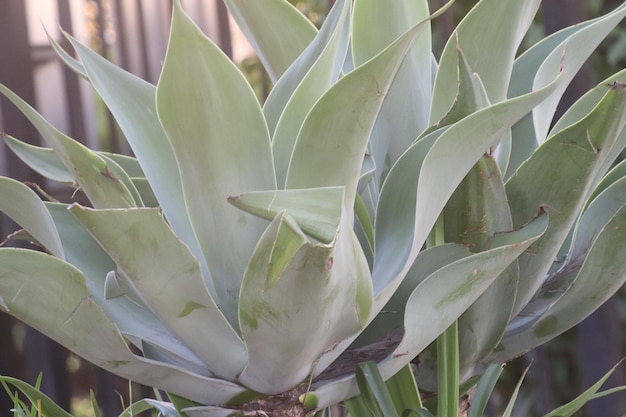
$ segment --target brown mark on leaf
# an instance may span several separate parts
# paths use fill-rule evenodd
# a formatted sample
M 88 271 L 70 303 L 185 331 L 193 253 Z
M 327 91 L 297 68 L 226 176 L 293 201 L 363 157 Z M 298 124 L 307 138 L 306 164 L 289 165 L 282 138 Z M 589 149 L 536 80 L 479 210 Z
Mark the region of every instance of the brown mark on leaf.
M 330 257 L 327 261 L 326 268 L 327 270 L 331 270 L 333 266 L 334 262 L 334 258 L 332 257 Z
M 625 91 L 626 89 L 626 83 L 617 81 L 612 82 L 614 83 L 610 83 L 606 84 L 609 88 L 611 90 L 620 90 Z
M 105 166 L 105 168 L 103 172 L 100 174 L 107 178 L 112 180 L 113 181 L 118 184 L 121 182 L 111 171 L 108 166 Z

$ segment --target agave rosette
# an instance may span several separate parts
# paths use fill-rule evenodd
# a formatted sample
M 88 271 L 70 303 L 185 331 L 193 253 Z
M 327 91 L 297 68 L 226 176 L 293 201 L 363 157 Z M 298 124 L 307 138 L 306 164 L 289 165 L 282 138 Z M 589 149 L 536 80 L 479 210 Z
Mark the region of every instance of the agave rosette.
M 24 228 L 27 237 L 46 249 L 45 253 L 19 248 L 0 248 L 0 306 L 90 361 L 117 374 L 193 401 L 197 406 L 184 409 L 190 415 L 225 415 L 247 401 L 290 392 L 311 410 L 348 398 L 358 393 L 351 359 L 356 349 L 370 359 L 381 342 L 386 348 L 378 359 L 382 375 L 389 378 L 422 352 L 419 383 L 432 388 L 434 359 L 427 346 L 458 319 L 462 375 L 464 380 L 546 341 L 580 321 L 623 284 L 626 274 L 623 232 L 626 222 L 625 164 L 609 169 L 626 144 L 626 71 L 614 75 L 579 100 L 552 128 L 551 122 L 564 89 L 591 52 L 626 13 L 626 4 L 602 17 L 556 33 L 517 56 L 518 48 L 539 6 L 539 0 L 483 0 L 462 20 L 437 63 L 432 58 L 428 1 L 337 0 L 319 32 L 285 0 L 257 2 L 226 0 L 227 6 L 255 48 L 275 85 L 263 108 L 238 68 L 197 28 L 176 0 L 168 49 L 158 84 L 154 86 L 111 64 L 69 36 L 79 60 L 56 47 L 62 59 L 91 84 L 113 114 L 136 157 L 92 151 L 55 129 L 6 87 L 0 89 L 35 125 L 50 148 L 33 147 L 6 135 L 7 146 L 44 177 L 75 186 L 87 196 L 91 206 L 42 201 L 31 189 L 12 179 L 0 177 L 0 208 Z M 398 328 L 402 336 L 387 342 Z

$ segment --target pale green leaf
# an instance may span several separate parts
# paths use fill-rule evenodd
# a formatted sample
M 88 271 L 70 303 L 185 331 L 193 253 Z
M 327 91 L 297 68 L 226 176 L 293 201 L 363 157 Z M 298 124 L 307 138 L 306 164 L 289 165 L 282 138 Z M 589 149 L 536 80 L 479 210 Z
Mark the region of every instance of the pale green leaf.
M 385 382 L 398 413 L 403 413 L 404 410 L 418 407 L 422 408 L 423 406 L 419 391 L 415 379 L 411 364 L 407 364 L 405 367 Z
M 140 195 L 133 182 L 124 169 L 112 158 L 111 158 L 106 154 L 100 152 L 99 157 L 103 159 L 106 163 L 109 168 L 110 174 L 125 187 L 127 191 L 132 198 L 134 203 L 132 207 L 143 207 L 143 202 Z
M 425 348 L 445 329 L 465 311 L 518 256 L 544 233 L 548 224 L 547 215 L 540 215 L 524 228 L 501 235 L 503 245 L 480 253 L 463 258 L 444 267 L 432 274 L 419 284 L 407 301 L 405 316 L 405 336 L 394 353 L 403 353 L 411 357 L 416 356 Z M 392 354 L 389 360 L 383 364 L 383 375 L 388 375 L 401 363 Z
M 204 282 L 199 264 L 186 247 L 173 233 L 157 209 L 113 210 L 93 210 L 74 205 L 69 210 L 98 242 L 116 263 L 137 289 L 143 300 L 168 328 L 203 361 L 212 372 L 221 377 L 232 380 L 243 370 L 247 358 L 243 343 L 227 322 L 211 297 Z
M 53 220 L 45 206 L 35 192 L 25 185 L 15 180 L 0 176 L 0 212 L 4 212 L 11 219 L 23 228 L 45 248 L 52 254 L 59 258 L 64 259 L 65 255 L 58 232 Z
M 548 99 L 533 110 L 533 119 L 537 141 L 540 145 L 545 141 L 558 105 L 567 86 L 590 55 L 600 43 L 626 15 L 626 2 L 612 12 L 596 20 L 581 30 L 574 33 L 553 50 L 546 58 L 538 70 L 533 83 L 533 89 L 541 88 L 551 81 L 557 72 L 562 73 L 564 81 Z
M 52 148 L 44 148 L 32 145 L 7 135 L 4 138 L 8 148 L 26 164 L 37 173 L 44 177 L 58 182 L 71 184 L 75 181 L 74 176 L 70 173 L 56 154 Z
M 317 31 L 313 24 L 298 10 L 286 0 L 265 0 L 257 1 L 235 0 L 224 0 L 230 12 L 259 57 L 273 82 L 277 81 L 302 52 L 314 37 Z
M 461 120 L 465 117 L 483 108 L 487 107 L 490 103 L 484 86 L 478 74 L 473 71 L 461 49 L 457 45 L 457 61 L 458 65 L 457 74 L 457 90 L 456 95 L 451 107 L 445 115 L 435 124 L 424 131 L 421 136 L 423 136 L 439 128 L 451 125 Z
M 352 212 L 359 177 L 370 134 L 384 98 L 403 59 L 417 36 L 425 27 L 429 20 L 425 20 L 414 26 L 401 37 L 374 58 L 343 77 L 320 98 L 305 120 L 297 139 L 289 167 L 286 184 L 287 188 L 306 188 L 344 185 L 346 187 L 345 208 Z
M 239 196 L 229 197 L 228 201 L 235 206 L 247 212 L 271 221 L 284 209 L 305 233 L 327 244 L 331 243 L 335 238 L 341 215 L 344 193 L 344 187 L 328 187 L 326 188 L 313 188 L 297 190 L 287 190 L 261 191 L 246 193 Z
M 539 319 L 541 315 L 567 291 L 574 281 L 589 251 L 598 235 L 610 220 L 626 203 L 626 176 L 612 184 L 592 201 L 577 223 L 573 233 L 572 242 L 567 253 L 563 256 L 564 262 L 559 258 L 556 263 L 561 267 L 552 273 L 546 280 L 539 292 L 530 302 L 523 311 L 509 326 L 508 330 L 509 334 L 513 334 Z
M 330 53 L 333 49 L 339 52 L 338 45 L 339 37 L 344 21 L 342 17 L 345 7 L 350 7 L 350 2 L 338 1 L 330 11 L 321 29 L 288 68 L 280 79 L 275 84 L 265 102 L 263 110 L 271 134 L 273 137 L 278 122 L 287 104 L 298 87 L 304 82 L 304 86 L 297 95 L 301 96 L 300 100 L 307 104 L 306 112 L 310 109 L 312 103 L 307 103 L 313 98 L 318 97 L 328 88 L 327 84 L 336 82 L 337 75 L 334 67 L 336 63 L 329 61 L 334 56 Z M 326 88 L 319 88 L 316 93 L 310 87 L 318 78 Z M 331 69 L 327 66 L 332 64 L 333 72 L 332 78 L 327 72 Z M 315 71 L 310 71 L 314 67 L 318 67 Z M 303 120 L 299 120 L 300 125 Z
M 406 365 L 407 359 L 415 357 L 424 349 L 471 305 L 505 269 L 545 231 L 548 223 L 547 215 L 542 214 L 523 228 L 500 236 L 499 246 L 487 251 L 465 257 L 449 264 L 436 271 L 418 285 L 408 299 L 404 320 L 405 334 L 403 339 L 391 354 L 378 365 L 384 378 L 389 378 Z M 329 406 L 344 398 L 352 397 L 358 393 L 353 374 L 331 381 L 324 381 L 320 384 L 313 384 L 312 395 L 319 407 Z
M 532 93 L 489 106 L 463 119 L 449 128 L 439 136 L 428 152 L 421 165 L 419 177 L 402 175 L 402 171 L 398 170 L 394 182 L 398 181 L 398 186 L 412 193 L 413 186 L 407 186 L 407 182 L 417 182 L 417 193 L 415 197 L 415 207 L 410 203 L 402 208 L 397 206 L 397 193 L 390 193 L 388 198 L 393 200 L 384 216 L 390 224 L 398 219 L 397 213 L 402 215 L 403 222 L 394 228 L 404 228 L 413 226 L 413 232 L 409 231 L 399 232 L 400 238 L 394 234 L 395 243 L 384 248 L 377 243 L 377 252 L 373 272 L 373 277 L 376 284 L 385 288 L 377 295 L 377 302 L 384 304 L 391 296 L 399 284 L 401 278 L 411 266 L 450 196 L 472 167 L 490 147 L 495 145 L 506 131 L 525 114 L 549 95 L 559 83 L 558 76 L 552 84 Z M 377 223 L 377 233 L 389 233 L 389 230 L 381 232 L 381 223 Z M 408 160 L 407 166 L 414 161 Z M 381 204 L 388 204 L 383 202 L 381 194 Z M 414 207 L 414 215 L 410 214 Z
M 591 193 L 587 201 L 583 210 L 586 210 L 588 205 L 601 193 L 607 188 L 619 180 L 626 176 L 626 160 L 622 160 L 602 178 L 602 179 Z
M 403 328 L 406 305 L 409 298 L 417 286 L 430 275 L 441 268 L 458 260 L 471 255 L 467 247 L 463 245 L 451 243 L 432 247 L 420 252 L 411 268 L 392 297 L 368 326 L 357 338 L 353 345 L 359 347 L 374 343 L 384 339 L 391 330 Z
M 626 96 L 621 89 L 605 87 L 607 91 L 603 99 L 589 115 L 553 136 L 532 155 L 505 184 L 515 228 L 522 225 L 534 216 L 540 205 L 551 214 L 550 225 L 545 235 L 531 248 L 532 253 L 523 254 L 520 258 L 520 284 L 513 314 L 517 315 L 530 300 L 539 288 L 551 266 L 553 261 L 593 186 L 600 169 L 607 160 L 613 160 L 617 156 L 611 149 L 616 143 L 626 123 Z
M 512 0 L 505 2 L 498 0 L 484 0 L 479 2 L 465 17 L 449 38 L 441 57 L 435 83 L 429 124 L 437 123 L 450 109 L 456 95 L 457 85 L 456 67 L 458 69 L 456 49 L 457 45 L 464 53 L 470 66 L 480 77 L 484 84 L 490 102 L 496 103 L 505 99 L 517 50 L 540 5 L 540 0 Z
M 273 136 L 272 141 L 272 149 L 276 166 L 276 174 L 279 187 L 284 185 L 293 149 L 303 122 L 313 106 L 329 87 L 337 81 L 339 74 L 336 68 L 336 61 L 343 62 L 348 45 L 350 22 L 351 1 L 340 0 L 336 2 L 315 39 L 296 62 L 287 71 L 270 94 L 264 108 L 264 113 Z
M 240 325 L 249 354 L 249 363 L 239 379 L 243 384 L 256 391 L 273 394 L 285 391 L 304 381 L 312 372 L 320 354 L 344 339 L 357 333 L 369 318 L 372 296 L 369 269 L 350 226 L 351 222 L 344 213 L 339 228 L 337 239 L 332 245 L 321 245 L 302 240 L 302 232 L 295 228 L 295 224 L 285 220 L 284 212 L 275 218 L 261 238 L 248 266 L 241 291 L 240 306 Z M 293 240 L 301 246 L 299 251 L 293 252 L 280 277 L 270 289 L 266 287 L 272 253 L 277 245 L 282 246 L 288 243 L 277 243 L 278 239 Z M 281 234 L 280 229 L 287 227 L 293 231 L 289 234 Z
M 80 186 L 94 206 L 104 208 L 127 207 L 135 206 L 134 200 L 122 182 L 112 174 L 111 169 L 103 159 L 80 143 L 68 137 L 48 123 L 45 119 L 30 106 L 20 98 L 0 83 L 0 92 L 6 96 L 29 120 L 55 151 L 68 170 L 74 173 L 76 181 Z
M 419 33 L 400 67 L 390 88 L 386 93 L 384 102 L 370 138 L 370 145 L 376 164 L 376 181 L 380 182 L 382 176 L 387 173 L 391 166 L 426 127 L 428 122 L 428 109 L 430 104 L 432 89 L 431 68 L 431 38 L 430 23 L 425 23 L 425 29 Z M 400 0 L 389 2 L 383 2 L 376 0 L 357 0 L 354 5 L 352 39 L 352 50 L 355 66 L 361 65 L 375 56 L 407 31 L 415 24 L 429 17 L 428 1 L 424 0 L 414 1 Z
M 92 297 L 112 322 L 116 324 L 121 333 L 133 340 L 142 340 L 159 347 L 174 356 L 186 358 L 187 362 L 192 363 L 194 372 L 204 375 L 209 375 L 206 366 L 163 325 L 152 312 L 142 307 L 125 297 L 119 297 L 112 299 L 106 299 L 106 278 L 110 272 L 115 270 L 116 266 L 98 244 L 68 210 L 66 204 L 48 203 L 47 207 L 50 212 L 59 231 L 65 252 L 67 261 L 81 270 L 86 278 L 86 285 Z M 141 348 L 141 343 L 136 343 L 137 347 Z
M 144 173 L 138 160 L 134 157 L 126 155 L 107 152 L 97 152 L 102 156 L 112 160 L 120 166 L 126 173 L 130 177 L 145 177 L 145 173 Z
M 0 252 L 0 291 L 8 305 L 11 314 L 93 363 L 120 376 L 173 393 L 178 393 L 192 400 L 209 403 L 223 403 L 246 390 L 227 381 L 209 378 L 187 372 L 180 368 L 144 359 L 133 354 L 116 328 L 93 299 L 85 286 L 85 279 L 79 270 L 61 260 L 42 253 L 22 249 L 2 248 Z
M 546 37 L 531 47 L 515 60 L 512 71 L 510 84 L 507 95 L 509 99 L 532 91 L 534 78 L 539 68 L 548 55 L 560 44 L 573 33 L 585 27 L 590 23 L 586 22 L 579 25 L 569 27 Z M 509 164 L 507 168 L 505 177 L 507 180 L 514 171 L 530 156 L 537 146 L 532 114 L 528 114 L 512 127 L 512 146 Z
M 413 238 L 413 232 L 415 224 L 415 209 L 418 181 L 423 161 L 433 144 L 447 128 L 442 128 L 421 139 L 410 147 L 394 166 L 388 175 L 382 187 L 375 220 L 376 227 L 375 242 L 375 267 L 373 275 L 375 295 L 379 294 L 389 282 L 389 277 L 399 272 L 403 264 L 407 261 Z M 383 268 L 386 273 L 378 275 L 376 268 Z
M 607 224 L 596 238 L 576 278 L 565 294 L 545 312 L 532 325 L 513 334 L 505 336 L 499 347 L 489 358 L 489 362 L 503 362 L 546 342 L 577 324 L 590 314 L 610 297 L 613 293 L 623 285 L 626 280 L 626 262 L 623 255 L 626 250 L 626 244 L 623 238 L 623 231 L 626 226 L 626 206 L 623 206 Z
M 496 162 L 489 156 L 483 156 L 463 180 L 447 203 L 443 213 L 443 226 L 445 230 L 445 241 L 465 244 L 473 253 L 489 249 L 493 235 L 513 229 L 511 216 L 503 181 Z M 517 264 L 515 261 L 476 301 L 459 319 L 459 338 L 461 357 L 461 379 L 471 376 L 475 362 L 486 357 L 499 342 L 509 321 L 514 303 L 519 276 Z
M 159 202 L 156 197 L 153 190 L 152 186 L 149 182 L 145 177 L 134 177 L 130 179 L 139 194 L 142 201 L 145 207 L 160 207 Z M 189 247 L 193 248 L 194 244 Z M 182 236 L 180 240 L 184 240 Z
M 359 238 L 362 243 L 362 247 L 373 255 L 375 241 L 374 234 L 375 234 L 372 220 L 366 206 L 361 197 L 360 194 L 356 194 L 355 205 L 355 214 L 357 222 L 355 222 L 355 229 L 357 232 L 357 237 L 359 232 L 356 229 L 357 228 L 361 229 L 365 240 Z
M 75 73 L 79 76 L 85 79 L 89 79 L 89 78 L 83 64 L 73 57 L 52 37 L 50 35 L 46 30 L 47 37 L 51 47 L 64 64 Z
M 68 37 L 81 60 L 89 76 L 90 81 L 117 121 L 144 172 L 165 215 L 178 236 L 189 246 L 196 257 L 200 260 L 209 290 L 215 297 L 215 291 L 207 265 L 187 215 L 187 210 L 182 188 L 178 165 L 168 138 L 161 125 L 157 116 L 155 100 L 155 86 L 119 68 L 72 38 Z M 134 174 L 128 171 L 130 176 Z
M 190 220 L 209 267 L 217 295 L 216 301 L 232 326 L 238 328 L 237 309 L 238 296 L 245 266 L 265 226 L 264 222 L 234 208 L 227 201 L 227 196 L 255 190 L 271 190 L 276 188 L 269 135 L 259 104 L 250 86 L 234 64 L 200 30 L 182 10 L 179 0 L 174 5 L 171 34 L 167 54 L 157 89 L 157 109 L 159 117 L 168 135 L 181 170 L 182 187 Z

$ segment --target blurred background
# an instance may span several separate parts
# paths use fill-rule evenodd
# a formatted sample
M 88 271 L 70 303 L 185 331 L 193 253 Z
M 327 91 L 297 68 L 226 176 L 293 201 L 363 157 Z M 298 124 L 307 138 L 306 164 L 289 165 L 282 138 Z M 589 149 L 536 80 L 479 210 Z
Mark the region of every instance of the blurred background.
M 69 51 L 69 44 L 62 36 L 60 27 L 128 71 L 156 84 L 166 49 L 172 0 L 0 0 L 0 81 L 26 100 L 63 132 L 95 149 L 130 153 L 113 119 L 87 84 L 60 63 L 46 39 L 49 34 Z M 580 325 L 549 343 L 508 365 L 488 411 L 490 416 L 496 416 L 525 367 L 532 363 L 515 416 L 539 416 L 570 400 L 595 382 L 626 354 L 626 292 L 623 288 L 616 296 Z M 0 312 L 0 374 L 18 377 L 34 385 L 39 374 L 43 373 L 42 389 L 64 408 L 78 416 L 90 415 L 89 390 L 93 389 L 105 417 L 117 416 L 131 400 L 153 394 L 146 388 L 131 384 L 89 364 L 30 328 Z M 241 67 L 262 102 L 271 88 L 271 84 L 249 46 L 234 24 L 221 0 L 182 0 L 185 9 L 209 37 Z M 622 4 L 623 0 L 545 0 L 524 44 L 530 44 L 552 32 L 606 12 Z M 601 46 L 572 83 L 562 103 L 567 107 L 581 95 L 603 79 L 626 66 L 626 24 L 622 23 Z M 2 142 L 0 146 L 0 174 L 39 184 L 50 194 L 62 200 L 67 198 L 68 191 L 38 177 L 8 151 Z M 41 145 L 39 135 L 20 113 L 2 97 L 0 101 L 0 130 L 32 144 Z M 454 27 L 476 0 L 457 0 L 456 4 L 433 24 L 435 53 L 439 54 Z M 626 393 L 590 402 L 580 416 L 595 417 L 622 416 L 626 411 Z M 334 0 L 289 0 L 319 27 Z M 0 387 L 0 417 L 11 416 L 11 402 Z M 18 228 L 6 218 L 0 217 L 0 241 Z M 611 385 L 626 385 L 626 365 L 621 365 L 610 381 Z M 432 10 L 444 4 L 445 0 L 430 0 Z

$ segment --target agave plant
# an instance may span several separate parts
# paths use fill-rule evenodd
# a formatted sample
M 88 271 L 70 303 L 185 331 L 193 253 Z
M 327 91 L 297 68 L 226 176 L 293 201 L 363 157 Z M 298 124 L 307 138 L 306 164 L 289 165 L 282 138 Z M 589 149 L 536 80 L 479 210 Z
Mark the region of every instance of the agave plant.
M 481 0 L 456 29 L 437 62 L 431 51 L 430 19 L 427 1 L 338 0 L 319 31 L 285 0 L 224 1 L 257 52 L 275 85 L 262 107 L 239 69 L 199 30 L 175 0 L 168 48 L 158 85 L 150 85 L 102 58 L 70 36 L 78 61 L 52 41 L 61 58 L 92 85 L 113 114 L 136 157 L 92 151 L 57 130 L 4 85 L 0 89 L 33 123 L 50 147 L 34 147 L 6 134 L 6 144 L 26 163 L 46 178 L 72 186 L 88 198 L 90 205 L 42 200 L 32 189 L 10 178 L 0 178 L 0 208 L 24 228 L 11 237 L 28 239 L 46 250 L 0 248 L 0 307 L 90 361 L 121 376 L 167 391 L 188 416 L 221 416 L 259 410 L 271 415 L 317 410 L 358 394 L 355 365 L 374 359 L 384 379 L 390 378 L 420 355 L 417 376 L 420 386 L 435 391 L 445 383 L 471 382 L 493 363 L 502 363 L 554 337 L 584 319 L 625 281 L 626 164 L 612 165 L 626 144 L 626 71 L 619 72 L 586 94 L 553 125 L 555 109 L 569 81 L 598 44 L 626 16 L 626 4 L 607 15 L 549 36 L 520 55 L 517 50 L 540 4 L 540 0 Z M 455 369 L 450 382 L 433 372 L 438 367 Z

